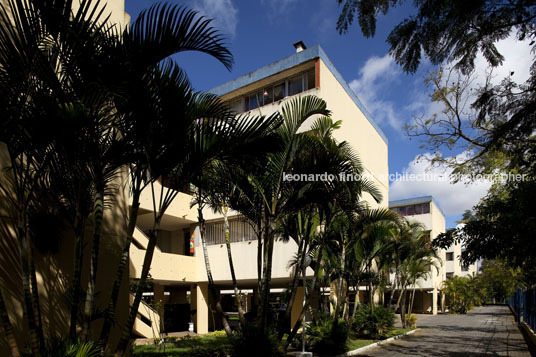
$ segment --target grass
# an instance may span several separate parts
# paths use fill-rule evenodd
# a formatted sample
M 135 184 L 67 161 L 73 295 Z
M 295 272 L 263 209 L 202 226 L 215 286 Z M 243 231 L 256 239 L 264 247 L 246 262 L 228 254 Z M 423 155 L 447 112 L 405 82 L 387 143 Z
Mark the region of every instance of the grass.
M 380 340 L 366 339 L 359 339 L 349 338 L 347 342 L 347 348 L 349 351 L 364 347 L 371 344 L 379 341 Z M 405 329 L 397 329 L 393 330 L 386 334 L 386 335 L 385 339 L 399 335 L 401 335 L 410 331 L 414 329 L 412 328 L 407 328 Z
M 217 351 L 222 351 L 231 347 L 228 339 L 225 334 L 216 333 L 198 337 L 187 337 L 178 339 L 173 342 L 169 342 L 164 345 L 155 346 L 154 344 L 148 345 L 138 345 L 133 347 L 133 355 L 141 357 L 160 356 L 181 356 L 212 355 L 212 353 L 216 354 Z

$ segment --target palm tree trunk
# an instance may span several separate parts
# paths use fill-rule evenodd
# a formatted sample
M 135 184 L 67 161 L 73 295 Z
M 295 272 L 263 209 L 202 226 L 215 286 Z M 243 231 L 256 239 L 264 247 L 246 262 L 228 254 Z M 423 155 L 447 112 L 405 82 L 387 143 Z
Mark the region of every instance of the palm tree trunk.
M 298 284 L 300 271 L 303 269 L 299 268 L 304 264 L 305 253 L 304 244 L 306 239 L 301 239 L 297 254 L 299 258 L 294 271 L 293 278 L 290 289 L 291 293 L 287 301 L 287 305 L 286 307 L 282 325 L 281 324 L 280 329 L 278 332 L 278 340 L 281 340 L 286 330 L 285 325 L 286 327 L 288 322 L 289 324 L 292 307 L 294 303 L 297 291 Z M 306 277 L 303 277 L 304 283 Z
M 415 293 L 416 289 L 414 284 L 412 291 L 411 297 L 410 299 L 410 303 L 408 309 L 408 315 L 411 315 L 412 313 L 413 306 L 414 302 Z
M 81 278 L 81 269 L 83 262 L 83 247 L 85 228 L 85 219 L 78 218 L 75 224 L 75 242 L 74 257 L 73 280 L 71 289 L 72 291 L 72 298 L 73 300 L 71 305 L 69 337 L 71 341 L 76 341 L 76 329 L 78 320 L 80 304 Z
M 100 336 L 100 340 L 103 345 L 106 346 L 111 328 L 115 320 L 115 312 L 117 305 L 117 301 L 125 269 L 129 262 L 129 252 L 135 229 L 140 205 L 139 200 L 141 193 L 140 182 L 138 179 L 136 186 L 133 190 L 133 198 L 129 218 L 129 222 L 127 228 L 127 237 L 122 252 L 120 261 L 116 273 L 116 277 L 113 284 L 111 295 Z
M 334 316 L 334 321 L 337 321 L 340 310 L 341 304 L 343 298 L 342 294 L 343 288 L 343 280 L 344 280 L 343 276 L 345 264 L 345 258 L 346 260 L 345 254 L 346 250 L 344 244 L 342 248 L 341 261 L 341 275 L 339 279 L 339 285 L 337 289 L 337 299 L 335 311 Z
M 358 309 L 359 301 L 359 284 L 356 284 L 355 288 L 354 310 L 353 308 L 351 319 L 350 321 L 354 321 L 357 309 Z
M 40 352 L 40 343 L 39 341 L 35 317 L 33 298 L 31 290 L 31 285 L 29 277 L 30 273 L 29 262 L 29 239 L 27 229 L 21 218 L 19 218 L 19 223 L 17 229 L 18 233 L 21 263 L 22 273 L 22 278 L 24 297 L 24 312 L 28 324 L 28 328 L 30 336 L 30 346 L 34 357 L 38 357 Z
M 149 272 L 155 248 L 156 247 L 158 231 L 163 214 L 161 211 L 155 218 L 152 230 L 149 233 L 148 241 L 140 278 L 137 287 L 133 303 L 126 323 L 124 326 L 118 346 L 117 351 L 119 355 L 125 355 L 128 346 L 131 333 L 138 311 L 141 301 L 144 288 Z
M 257 251 L 257 265 L 258 285 L 258 289 L 257 296 L 259 295 L 262 290 L 262 266 L 263 262 L 262 255 L 263 248 L 262 239 L 263 236 L 262 231 L 262 221 L 260 218 L 257 223 L 257 240 L 258 244 Z
M 43 332 L 43 328 L 41 314 L 38 289 L 36 277 L 35 265 L 31 248 L 31 245 L 29 245 L 29 256 L 30 276 L 30 280 L 32 291 L 32 298 L 35 315 L 35 323 L 37 328 L 38 338 L 41 346 L 44 346 L 45 344 Z
M 241 326 L 245 326 L 245 322 L 244 313 L 241 296 L 238 289 L 236 277 L 234 267 L 231 249 L 230 237 L 228 217 L 228 211 L 225 207 L 223 210 L 224 222 L 224 227 L 226 244 L 229 264 L 235 296 L 236 303 L 238 309 L 239 319 Z
M 104 185 L 99 185 L 96 194 L 94 205 L 93 217 L 94 219 L 94 229 L 93 240 L 90 264 L 90 271 L 85 303 L 83 325 L 81 335 L 81 340 L 85 342 L 88 339 L 91 321 L 93 318 L 94 303 L 96 291 L 96 286 L 98 267 L 98 263 L 100 243 L 102 222 L 103 218 L 104 202 Z
M 267 214 L 265 217 L 265 223 L 263 255 L 263 267 L 262 290 L 260 295 L 261 299 L 260 309 L 259 310 L 261 331 L 264 331 L 266 327 L 269 310 L 269 301 L 271 280 L 274 239 L 273 220 Z
M 400 314 L 402 326 L 404 328 L 406 328 L 406 289 L 402 289 L 401 294 Z
M 19 357 L 20 353 L 17 344 L 13 331 L 12 325 L 9 319 L 8 311 L 6 307 L 2 292 L 0 291 L 0 318 L 2 322 L 3 331 L 7 341 L 7 344 L 9 348 L 11 357 Z
M 349 315 L 349 288 L 348 284 L 346 284 L 345 289 L 344 304 L 342 316 L 345 321 L 348 321 Z
M 287 337 L 284 347 L 285 353 L 288 347 L 292 342 L 298 331 L 304 316 L 310 304 L 313 294 L 311 293 L 307 299 L 305 304 L 294 326 Z M 319 249 L 319 254 L 315 268 L 311 284 L 311 292 L 314 291 L 317 279 L 321 264 L 323 252 L 323 249 Z
M 203 215 L 202 209 L 201 199 L 198 202 L 198 219 L 202 246 L 208 282 L 208 286 L 213 300 L 216 306 L 216 311 L 220 316 L 226 335 L 230 338 L 232 335 L 232 331 L 228 321 L 223 310 L 220 297 L 215 287 L 209 260 L 205 234 L 206 232 L 206 228 L 205 221 Z M 199 188 L 199 194 L 201 198 L 201 192 L 201 191 Z

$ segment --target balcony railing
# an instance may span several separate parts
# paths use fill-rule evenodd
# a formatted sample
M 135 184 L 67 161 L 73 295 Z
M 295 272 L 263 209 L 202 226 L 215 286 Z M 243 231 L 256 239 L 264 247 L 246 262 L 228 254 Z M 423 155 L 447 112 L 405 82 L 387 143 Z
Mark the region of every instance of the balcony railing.
M 231 243 L 238 242 L 242 242 L 256 240 L 257 238 L 255 231 L 249 221 L 242 217 L 238 218 L 232 219 L 229 220 L 229 237 Z M 214 245 L 225 244 L 225 230 L 223 221 L 219 222 L 206 223 L 206 239 L 207 245 Z

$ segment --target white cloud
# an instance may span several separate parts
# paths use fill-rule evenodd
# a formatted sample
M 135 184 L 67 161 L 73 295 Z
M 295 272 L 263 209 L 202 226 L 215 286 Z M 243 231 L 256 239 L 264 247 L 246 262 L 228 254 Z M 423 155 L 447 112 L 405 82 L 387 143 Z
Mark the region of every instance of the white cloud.
M 232 0 L 195 0 L 193 4 L 193 8 L 206 17 L 214 19 L 212 25 L 216 28 L 220 30 L 226 35 L 232 38 L 234 38 L 236 34 L 236 29 L 238 21 L 238 10 L 233 4 Z
M 385 56 L 381 57 L 374 56 L 368 59 L 363 67 L 359 70 L 359 78 L 351 81 L 349 85 L 377 121 L 381 123 L 385 123 L 398 130 L 402 127 L 403 121 L 397 113 L 400 113 L 395 109 L 395 105 L 393 102 L 383 99 L 384 95 L 382 92 L 388 89 L 392 82 L 398 80 L 398 75 L 402 72 L 387 53 Z
M 493 69 L 493 78 L 492 83 L 497 84 L 502 80 L 507 77 L 513 72 L 512 79 L 517 83 L 524 83 L 530 77 L 530 67 L 534 59 L 532 51 L 532 47 L 529 40 L 519 41 L 514 34 L 503 40 L 499 41 L 495 44 L 499 52 L 505 59 L 502 65 Z M 483 55 L 479 53 L 475 60 L 475 70 L 479 83 L 483 83 L 487 71 L 491 69 Z
M 399 179 L 394 181 L 390 184 L 389 196 L 390 200 L 402 199 L 428 195 L 432 195 L 439 204 L 447 216 L 461 214 L 466 210 L 470 209 L 485 195 L 491 186 L 491 182 L 487 181 L 477 181 L 469 183 L 460 182 L 452 185 L 448 177 L 452 172 L 452 169 L 444 166 L 430 167 L 429 161 L 425 159 L 419 159 L 418 156 L 408 163 L 401 174 L 407 173 L 409 178 L 411 174 L 426 179 L 421 181 L 415 180 L 412 181 Z M 468 153 L 463 153 L 455 157 L 459 160 L 467 157 Z M 426 152 L 425 156 L 431 158 L 432 154 Z

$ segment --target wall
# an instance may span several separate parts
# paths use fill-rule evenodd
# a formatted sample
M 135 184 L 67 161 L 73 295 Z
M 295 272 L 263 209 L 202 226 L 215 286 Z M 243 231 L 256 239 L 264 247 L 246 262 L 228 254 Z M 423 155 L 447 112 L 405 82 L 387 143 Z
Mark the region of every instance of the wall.
M 331 73 L 324 62 L 320 59 L 320 90 L 318 95 L 326 101 L 329 109 L 332 111 L 332 116 L 334 120 L 341 120 L 342 124 L 339 130 L 334 131 L 334 135 L 337 140 L 349 142 L 358 154 L 367 173 L 373 175 L 375 183 L 381 191 L 383 198 L 380 206 L 387 207 L 389 199 L 388 194 L 389 187 L 388 176 L 389 172 L 388 165 L 388 145 L 352 99 L 343 88 L 333 73 Z M 368 194 L 364 198 L 374 207 L 378 206 Z

